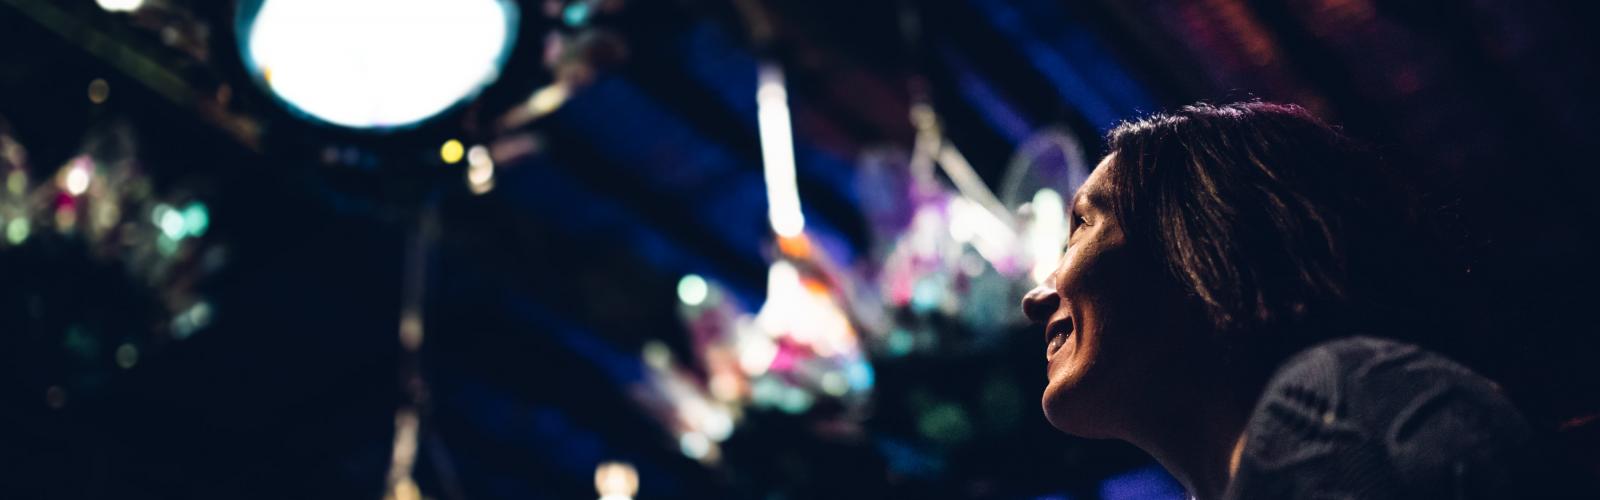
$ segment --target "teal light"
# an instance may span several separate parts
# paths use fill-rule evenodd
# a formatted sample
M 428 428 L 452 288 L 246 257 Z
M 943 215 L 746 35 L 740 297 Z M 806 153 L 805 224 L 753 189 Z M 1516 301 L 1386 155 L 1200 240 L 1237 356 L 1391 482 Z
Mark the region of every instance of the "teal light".
M 887 346 L 888 354 L 893 357 L 898 357 L 907 355 L 912 351 L 915 345 L 915 336 L 910 332 L 904 329 L 896 328 L 889 333 L 887 340 Z
M 209 214 L 207 208 L 203 203 L 196 201 L 189 204 L 183 209 L 182 214 L 184 225 L 184 231 L 189 235 L 193 237 L 198 237 L 204 235 L 209 226 Z
M 587 1 L 580 0 L 569 5 L 564 9 L 563 16 L 564 21 L 570 26 L 577 27 L 584 25 L 589 19 L 591 12 L 591 7 Z

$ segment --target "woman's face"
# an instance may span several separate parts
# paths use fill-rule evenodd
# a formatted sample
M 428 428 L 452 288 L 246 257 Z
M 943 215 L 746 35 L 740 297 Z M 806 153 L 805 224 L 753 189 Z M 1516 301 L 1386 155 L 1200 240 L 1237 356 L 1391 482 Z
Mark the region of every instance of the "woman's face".
M 1041 401 L 1047 419 L 1060 430 L 1085 437 L 1124 437 L 1129 423 L 1159 411 L 1159 402 L 1177 395 L 1174 382 L 1185 375 L 1183 353 L 1188 352 L 1195 335 L 1182 335 L 1182 296 L 1157 267 L 1138 258 L 1106 205 L 1106 173 L 1115 167 L 1113 155 L 1108 155 L 1080 188 L 1068 210 L 1072 225 L 1063 259 L 1044 284 L 1028 293 L 1023 302 L 1024 315 L 1043 326 L 1048 382 Z

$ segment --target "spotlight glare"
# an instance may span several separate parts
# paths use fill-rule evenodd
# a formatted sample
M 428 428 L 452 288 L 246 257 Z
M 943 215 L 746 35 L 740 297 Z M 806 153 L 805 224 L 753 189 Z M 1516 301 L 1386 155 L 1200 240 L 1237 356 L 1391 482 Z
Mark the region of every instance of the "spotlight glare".
M 496 76 L 514 37 L 516 6 L 505 0 L 262 0 L 256 9 L 240 8 L 239 31 L 244 58 L 253 73 L 277 96 L 301 112 L 328 123 L 355 128 L 394 128 L 418 123 L 473 95 Z
M 136 10 L 142 6 L 143 0 L 97 0 L 97 4 L 103 9 L 110 12 L 130 12 Z

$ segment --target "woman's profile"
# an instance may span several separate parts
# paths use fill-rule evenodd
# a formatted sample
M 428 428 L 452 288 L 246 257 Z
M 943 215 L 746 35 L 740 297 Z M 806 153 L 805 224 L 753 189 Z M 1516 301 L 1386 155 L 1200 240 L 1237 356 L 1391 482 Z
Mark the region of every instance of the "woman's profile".
M 1068 206 L 1072 223 L 1064 258 L 1048 280 L 1023 300 L 1024 313 L 1043 328 L 1048 366 L 1042 409 L 1053 426 L 1072 435 L 1126 440 L 1151 454 L 1197 498 L 1528 498 L 1565 495 L 1538 463 L 1530 426 L 1494 383 L 1446 357 L 1417 346 L 1456 335 L 1464 318 L 1449 299 L 1450 271 L 1416 225 L 1405 192 L 1363 149 L 1300 107 L 1248 101 L 1230 105 L 1196 105 L 1122 124 L 1108 135 L 1109 152 Z

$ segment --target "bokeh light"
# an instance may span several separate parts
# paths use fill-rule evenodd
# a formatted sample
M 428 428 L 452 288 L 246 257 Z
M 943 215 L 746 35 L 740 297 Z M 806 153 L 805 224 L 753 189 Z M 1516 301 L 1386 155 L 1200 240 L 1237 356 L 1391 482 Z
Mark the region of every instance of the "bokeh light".
M 204 204 L 199 202 L 190 202 L 183 210 L 181 214 L 184 222 L 184 232 L 193 237 L 203 236 L 209 227 L 210 221 L 209 212 Z
M 458 140 L 454 139 L 449 139 L 440 147 L 440 158 L 447 164 L 454 164 L 460 162 L 463 158 L 465 153 L 465 149 L 462 143 Z
M 131 369 L 136 365 L 139 359 L 139 353 L 138 348 L 131 344 L 125 343 L 118 347 L 115 353 L 115 359 L 117 366 L 123 369 Z
M 701 433 L 691 431 L 683 434 L 679 439 L 680 447 L 680 451 L 686 456 L 698 460 L 702 460 L 708 457 L 711 450 L 712 444 L 711 440 L 705 435 Z
M 87 191 L 92 178 L 92 161 L 84 157 L 78 157 L 66 168 L 61 177 L 61 187 L 73 196 L 81 196 Z
M 483 195 L 494 188 L 495 165 L 487 148 L 481 145 L 474 145 L 467 153 L 468 166 L 467 177 L 469 188 L 474 194 Z
M 180 239 L 184 237 L 187 227 L 187 221 L 182 213 L 164 204 L 156 207 L 154 217 L 156 223 L 166 238 L 173 240 Z
M 91 81 L 88 87 L 88 97 L 91 102 L 95 104 L 100 104 L 104 102 L 108 99 L 110 90 L 109 85 L 104 79 L 97 78 Z
M 695 274 L 689 274 L 681 278 L 677 286 L 677 291 L 680 301 L 686 305 L 691 306 L 697 306 L 702 304 L 708 296 L 709 290 L 707 282 L 701 277 Z
M 594 480 L 597 493 L 601 495 L 601 500 L 620 500 L 629 499 L 636 495 L 639 487 L 639 478 L 637 472 L 633 466 L 625 462 L 611 461 L 599 464 L 596 468 Z
M 8 242 L 13 245 L 20 245 L 29 237 L 31 228 L 29 221 L 25 218 L 18 217 L 13 219 L 6 224 L 6 237 Z

